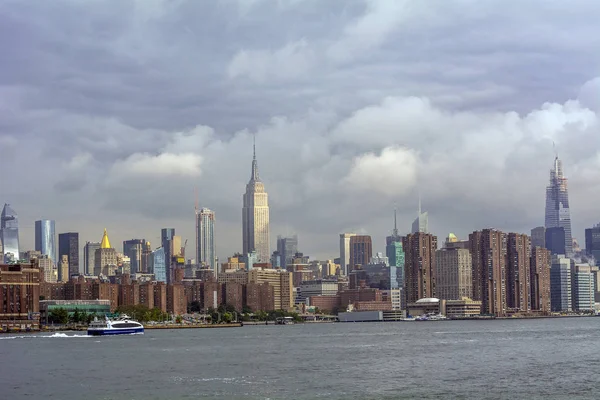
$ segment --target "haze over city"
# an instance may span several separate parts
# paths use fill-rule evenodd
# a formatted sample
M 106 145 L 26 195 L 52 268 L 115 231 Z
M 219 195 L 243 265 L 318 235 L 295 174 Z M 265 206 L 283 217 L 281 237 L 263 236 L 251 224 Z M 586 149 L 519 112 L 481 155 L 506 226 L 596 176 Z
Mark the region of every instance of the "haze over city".
M 254 134 L 260 175 L 269 194 L 271 249 L 278 234 L 299 234 L 299 249 L 317 259 L 338 256 L 339 232 L 372 234 L 376 251 L 381 251 L 394 223 L 392 211 L 397 206 L 399 232 L 407 233 L 417 212 L 418 192 L 429 215 L 429 230 L 443 239 L 451 231 L 462 237 L 483 226 L 524 233 L 544 223 L 545 189 L 556 151 L 561 157 L 569 189 L 573 236 L 583 243 L 583 230 L 598 222 L 593 193 L 600 191 L 598 139 L 600 100 L 599 55 L 589 49 L 598 48 L 600 30 L 596 20 L 600 5 L 584 2 L 522 4 L 518 14 L 500 2 L 486 2 L 462 8 L 442 2 L 364 1 L 299 2 L 235 1 L 208 2 L 158 1 L 18 3 L 0 3 L 0 41 L 6 61 L 0 65 L 0 149 L 0 168 L 5 171 L 0 200 L 11 204 L 19 214 L 22 248 L 33 248 L 34 220 L 56 219 L 57 232 L 79 231 L 81 241 L 99 241 L 106 226 L 114 243 L 140 236 L 159 246 L 160 228 L 173 226 L 182 237 L 194 241 L 194 192 L 197 187 L 199 205 L 216 211 L 216 247 L 220 259 L 242 250 L 241 223 L 242 194 L 250 176 Z

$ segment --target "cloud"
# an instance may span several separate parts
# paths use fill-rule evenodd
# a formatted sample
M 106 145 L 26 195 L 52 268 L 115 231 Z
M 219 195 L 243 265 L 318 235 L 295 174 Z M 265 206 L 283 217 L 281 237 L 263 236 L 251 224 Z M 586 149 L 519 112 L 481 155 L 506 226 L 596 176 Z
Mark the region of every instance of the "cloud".
M 525 232 L 543 222 L 544 195 L 556 143 L 569 180 L 575 237 L 598 219 L 594 193 L 599 190 L 598 54 L 588 51 L 600 45 L 600 31 L 596 19 L 600 5 L 588 2 L 523 4 L 517 15 L 502 2 L 437 1 L 425 2 L 385 1 L 238 1 L 204 2 L 186 0 L 115 1 L 81 4 L 67 0 L 56 0 L 52 5 L 0 4 L 0 46 L 7 61 L 0 64 L 0 168 L 6 171 L 3 196 L 20 212 L 24 247 L 34 245 L 27 223 L 43 216 L 56 219 L 59 229 L 81 231 L 81 240 L 99 240 L 106 225 L 115 241 L 143 236 L 155 243 L 161 227 L 175 227 L 184 238 L 194 239 L 193 211 L 196 188 L 200 204 L 217 211 L 219 258 L 241 249 L 240 212 L 242 195 L 249 178 L 254 135 L 260 173 L 270 197 L 273 234 L 298 232 L 302 251 L 314 257 L 333 258 L 337 251 L 337 234 L 345 229 L 371 233 L 379 251 L 392 224 L 390 210 L 398 203 L 400 230 L 407 231 L 415 213 L 419 189 L 434 233 L 444 237 L 450 230 L 464 237 L 472 230 L 490 226 Z M 31 196 L 32 183 L 43 198 Z
M 255 81 L 261 83 L 267 80 L 277 80 L 297 78 L 306 74 L 315 66 L 315 56 L 305 40 L 300 40 L 287 44 L 281 48 L 274 51 L 262 50 L 242 50 L 235 55 L 228 67 L 227 73 L 230 78 L 235 78 L 241 76 L 246 76 Z
M 347 177 L 344 179 L 343 184 L 351 191 L 362 193 L 369 193 L 375 196 L 382 194 L 392 198 L 395 197 L 403 197 L 412 190 L 417 180 L 418 164 L 418 157 L 413 150 L 399 147 L 390 147 L 382 150 L 381 154 L 367 153 L 360 156 L 355 159 Z
M 201 173 L 200 167 L 202 162 L 202 157 L 192 153 L 175 154 L 171 153 L 163 153 L 156 155 L 135 153 L 124 160 L 115 162 L 109 174 L 109 179 L 114 179 L 118 180 L 124 177 L 143 178 L 153 177 L 153 178 L 186 177 L 199 177 Z

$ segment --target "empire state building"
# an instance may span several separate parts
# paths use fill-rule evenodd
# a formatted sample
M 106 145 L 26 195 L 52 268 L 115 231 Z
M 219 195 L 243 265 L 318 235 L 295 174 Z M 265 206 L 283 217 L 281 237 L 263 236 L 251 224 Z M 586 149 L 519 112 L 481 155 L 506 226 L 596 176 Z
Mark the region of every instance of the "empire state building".
M 256 149 L 254 144 L 251 178 L 246 187 L 246 191 L 243 197 L 242 219 L 243 233 L 243 254 L 246 255 L 254 251 L 256 252 L 256 262 L 263 263 L 269 262 L 270 258 L 270 237 L 269 216 L 268 195 L 265 190 L 263 182 L 259 178 L 256 156 Z

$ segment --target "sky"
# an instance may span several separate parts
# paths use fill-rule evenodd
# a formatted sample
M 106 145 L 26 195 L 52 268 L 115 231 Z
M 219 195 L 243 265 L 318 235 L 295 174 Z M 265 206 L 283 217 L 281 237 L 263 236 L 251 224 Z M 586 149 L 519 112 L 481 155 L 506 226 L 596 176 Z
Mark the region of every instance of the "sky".
M 429 216 L 430 230 L 442 240 L 451 232 L 464 239 L 472 231 L 489 227 L 527 233 L 544 222 L 545 189 L 556 151 L 569 181 L 573 235 L 584 245 L 584 229 L 600 222 L 600 129 L 600 2 L 574 0 L 489 1 L 315 0 L 52 0 L 0 0 L 0 140 L 1 202 L 10 203 L 19 215 L 21 250 L 34 248 L 34 220 L 55 219 L 57 232 L 80 231 L 80 242 L 101 240 L 104 227 L 117 250 L 124 239 L 143 238 L 158 246 L 161 227 L 171 227 L 187 241 L 188 256 L 195 253 L 194 202 L 216 211 L 216 247 L 221 260 L 242 249 L 241 222 L 242 196 L 251 171 L 253 135 L 256 139 L 259 172 L 269 194 L 272 250 L 278 235 L 298 234 L 300 250 L 315 260 L 339 257 L 339 232 L 354 232 L 373 235 L 374 251 L 384 251 L 385 237 L 393 229 L 393 209 L 397 207 L 399 232 L 407 233 L 417 212 L 419 192 Z

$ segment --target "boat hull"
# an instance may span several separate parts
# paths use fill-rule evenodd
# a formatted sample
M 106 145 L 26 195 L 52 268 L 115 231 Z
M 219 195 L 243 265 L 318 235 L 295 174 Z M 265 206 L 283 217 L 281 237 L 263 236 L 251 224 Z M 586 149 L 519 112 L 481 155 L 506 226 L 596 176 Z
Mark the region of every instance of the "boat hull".
M 88 329 L 87 334 L 91 336 L 98 336 L 119 335 L 139 333 L 144 333 L 144 327 L 140 327 L 138 328 L 133 328 L 111 329 Z

